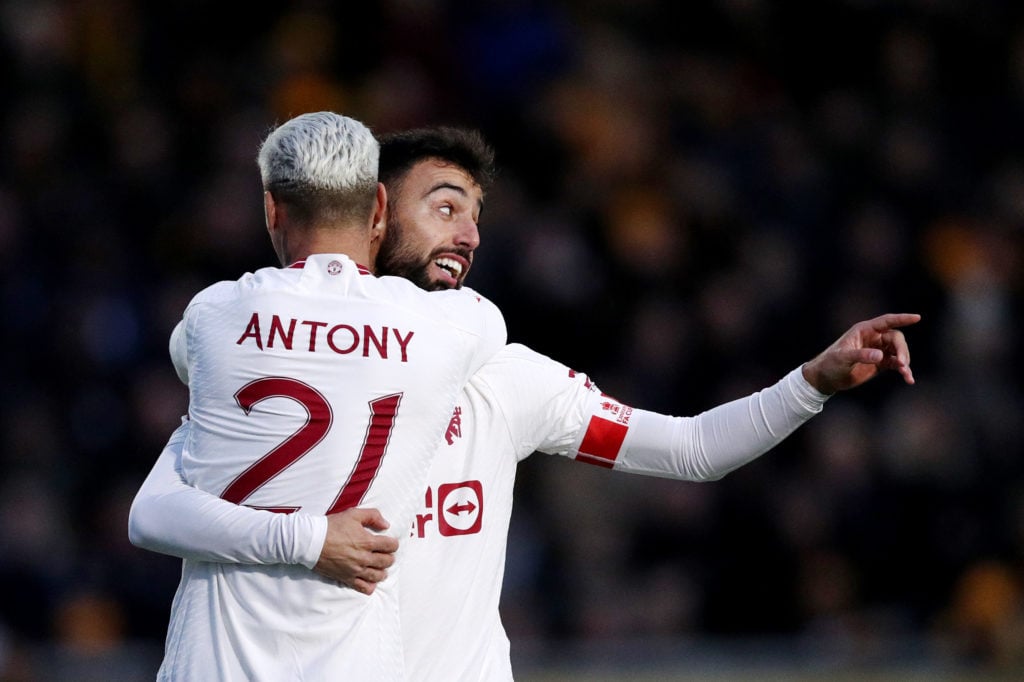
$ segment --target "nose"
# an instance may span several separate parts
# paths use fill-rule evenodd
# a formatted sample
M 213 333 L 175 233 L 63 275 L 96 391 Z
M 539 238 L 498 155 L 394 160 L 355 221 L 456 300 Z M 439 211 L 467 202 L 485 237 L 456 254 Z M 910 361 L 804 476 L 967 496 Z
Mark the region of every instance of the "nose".
M 456 245 L 473 250 L 479 246 L 480 240 L 478 226 L 476 222 L 470 218 L 466 218 L 460 222 L 456 235 Z

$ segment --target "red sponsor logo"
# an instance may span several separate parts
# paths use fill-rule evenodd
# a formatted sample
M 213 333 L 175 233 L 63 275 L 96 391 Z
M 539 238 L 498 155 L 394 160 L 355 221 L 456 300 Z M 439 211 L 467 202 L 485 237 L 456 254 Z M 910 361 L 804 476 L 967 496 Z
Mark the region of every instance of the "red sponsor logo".
M 429 528 L 435 524 L 441 536 L 448 537 L 475 534 L 480 533 L 482 528 L 484 495 L 482 483 L 477 480 L 440 484 L 436 491 L 436 506 L 434 490 L 428 486 L 424 500 L 425 510 L 417 515 L 410 536 L 425 538 Z
M 443 484 L 438 488 L 438 528 L 442 536 L 453 536 L 479 533 L 482 526 L 483 500 L 482 482 L 473 480 L 459 483 Z

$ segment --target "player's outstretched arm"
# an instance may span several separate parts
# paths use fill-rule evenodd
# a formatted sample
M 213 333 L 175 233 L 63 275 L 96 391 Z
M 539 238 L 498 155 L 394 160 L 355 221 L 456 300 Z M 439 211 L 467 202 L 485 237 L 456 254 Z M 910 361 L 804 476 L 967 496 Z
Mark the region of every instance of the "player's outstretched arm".
M 392 563 L 398 540 L 370 532 L 386 528 L 387 524 L 376 510 L 352 509 L 327 517 L 302 514 L 280 514 L 239 506 L 187 484 L 181 475 L 180 456 L 188 426 L 185 422 L 172 436 L 135 497 L 129 513 L 129 537 L 132 543 L 144 549 L 192 560 L 252 564 L 300 564 L 366 594 L 370 593 Z
M 922 317 L 917 314 L 885 314 L 872 319 L 856 323 L 823 352 L 803 366 L 803 375 L 811 385 L 823 393 L 832 394 L 859 386 L 886 370 L 897 371 L 908 385 L 915 382 L 911 369 L 909 347 L 901 328 L 917 323 Z
M 747 397 L 724 403 L 693 417 L 674 417 L 628 407 L 606 396 L 583 398 L 583 421 L 565 420 L 564 425 L 581 428 L 571 440 L 553 428 L 553 438 L 541 441 L 535 449 L 554 454 L 564 454 L 581 461 L 613 468 L 618 471 L 693 481 L 714 481 L 761 456 L 822 410 L 831 394 L 861 385 L 883 371 L 896 370 L 909 385 L 914 383 L 907 340 L 900 329 L 921 320 L 918 314 L 889 314 L 856 323 L 821 354 L 787 374 L 781 381 Z M 557 364 L 542 357 L 532 364 L 519 359 L 521 365 L 537 367 L 538 377 L 531 377 L 531 387 L 558 383 Z M 564 410 L 546 405 L 545 415 L 561 414 Z M 562 426 L 564 421 L 539 416 L 542 422 Z M 528 375 L 524 368 L 506 375 L 518 379 Z M 580 396 L 578 386 L 575 393 L 568 390 L 555 395 Z M 522 394 L 536 388 L 521 388 Z M 545 369 L 545 359 L 552 369 Z

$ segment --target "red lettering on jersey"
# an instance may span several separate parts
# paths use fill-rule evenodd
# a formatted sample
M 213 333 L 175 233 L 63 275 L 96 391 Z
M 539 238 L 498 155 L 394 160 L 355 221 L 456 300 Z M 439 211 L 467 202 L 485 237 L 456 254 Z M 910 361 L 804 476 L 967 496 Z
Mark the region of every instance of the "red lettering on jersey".
M 320 327 L 326 327 L 328 323 L 324 322 L 312 321 L 305 320 L 301 322 L 304 325 L 308 325 L 310 329 L 309 351 L 313 353 L 316 349 L 316 343 L 317 329 Z
M 240 345 L 248 338 L 254 338 L 259 349 L 263 351 L 263 344 L 260 329 L 258 313 L 254 312 L 251 317 L 249 322 L 243 334 L 235 344 Z
M 328 322 L 290 318 L 286 321 L 277 314 L 272 314 L 266 347 L 293 350 L 297 323 L 307 328 L 309 337 L 308 348 L 310 352 L 317 352 L 318 334 L 321 329 L 326 330 L 324 338 L 329 349 L 338 354 L 347 355 L 362 347 L 362 357 L 366 358 L 375 356 L 385 360 L 389 358 L 389 332 L 393 333 L 397 343 L 401 350 L 401 362 L 408 362 L 409 354 L 408 350 L 414 331 L 403 335 L 399 330 L 385 326 L 375 329 L 368 325 L 362 325 L 362 338 L 356 326 L 344 323 L 331 326 Z M 235 344 L 241 345 L 251 338 L 260 350 L 264 350 L 264 340 L 262 336 L 259 312 L 253 312 L 244 331 Z
M 363 352 L 363 357 L 369 357 L 369 349 L 371 341 L 376 348 L 380 358 L 387 359 L 387 338 L 388 327 L 382 327 L 382 334 L 383 340 L 378 339 L 372 328 L 368 325 L 364 325 L 363 331 L 364 335 Z
M 422 538 L 426 537 L 426 529 L 427 523 L 433 519 L 433 513 L 421 513 L 416 515 L 414 528 L 412 532 L 412 536 Z
M 596 416 L 592 416 L 582 443 L 581 443 L 576 459 L 580 461 L 608 468 L 612 468 L 618 456 L 629 427 Z
M 408 345 L 415 332 L 411 331 L 403 338 L 397 329 L 392 329 L 399 344 L 401 348 L 401 362 L 408 362 Z
M 399 393 L 370 401 L 371 421 L 365 435 L 358 462 L 334 504 L 327 510 L 329 514 L 359 505 L 370 485 L 376 476 L 390 441 L 402 395 Z
M 345 324 L 335 325 L 328 333 L 327 338 L 327 343 L 334 352 L 341 354 L 347 354 L 353 351 L 359 345 L 359 336 L 357 331 L 352 326 Z M 347 348 L 343 349 L 336 345 L 334 339 L 336 333 L 342 329 L 346 330 L 352 337 L 351 343 Z
M 270 332 L 269 333 L 267 347 L 270 348 L 274 347 L 274 340 L 276 335 L 280 336 L 285 349 L 290 350 L 292 349 L 293 338 L 296 321 L 293 317 L 289 323 L 288 331 L 285 333 L 283 324 L 279 316 L 275 314 L 272 317 Z
M 462 411 L 460 406 L 456 406 L 445 434 L 445 439 L 448 444 L 452 446 L 455 437 L 461 438 L 461 413 Z

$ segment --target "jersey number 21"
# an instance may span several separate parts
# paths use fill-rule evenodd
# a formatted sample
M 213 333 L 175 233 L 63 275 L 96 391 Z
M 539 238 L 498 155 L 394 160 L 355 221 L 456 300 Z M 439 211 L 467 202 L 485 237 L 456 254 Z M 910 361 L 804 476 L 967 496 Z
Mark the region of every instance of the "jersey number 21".
M 295 401 L 304 408 L 307 414 L 306 423 L 286 439 L 240 474 L 220 495 L 223 499 L 240 504 L 258 489 L 306 454 L 326 436 L 333 424 L 333 412 L 329 403 L 321 393 L 311 386 L 299 380 L 282 377 L 266 377 L 249 382 L 235 393 L 235 400 L 245 413 L 249 414 L 256 404 L 268 398 L 287 398 Z M 356 463 L 326 514 L 331 514 L 356 506 L 361 501 L 380 466 L 388 445 L 402 394 L 396 393 L 369 401 L 370 414 L 367 429 Z M 296 507 L 273 507 L 270 511 L 287 512 L 296 511 Z

